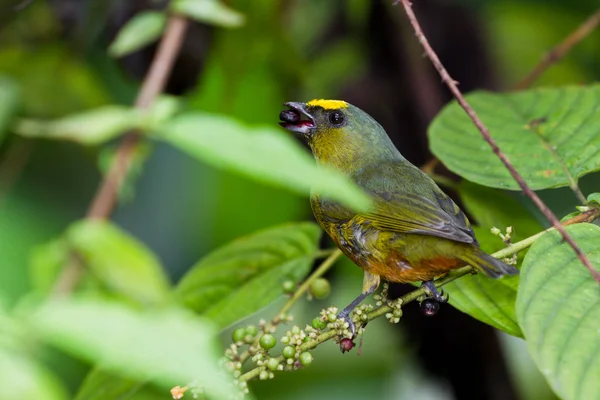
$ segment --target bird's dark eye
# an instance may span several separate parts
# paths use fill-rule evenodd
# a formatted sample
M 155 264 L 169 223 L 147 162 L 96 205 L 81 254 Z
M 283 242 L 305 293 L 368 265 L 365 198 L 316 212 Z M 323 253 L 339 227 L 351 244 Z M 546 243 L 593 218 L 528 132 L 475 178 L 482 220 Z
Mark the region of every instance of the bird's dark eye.
M 344 121 L 344 115 L 342 112 L 338 111 L 335 111 L 329 114 L 329 120 L 331 124 L 335 125 L 339 125 L 343 123 Z

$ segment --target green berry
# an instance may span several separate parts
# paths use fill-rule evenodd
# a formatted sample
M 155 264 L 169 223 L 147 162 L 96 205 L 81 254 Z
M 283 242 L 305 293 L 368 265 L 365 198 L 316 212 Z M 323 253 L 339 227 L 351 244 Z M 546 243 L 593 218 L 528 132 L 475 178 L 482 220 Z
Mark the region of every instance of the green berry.
M 292 334 L 296 335 L 299 334 L 300 334 L 300 328 L 297 326 L 293 326 L 291 330 Z
M 322 329 L 326 328 L 327 325 L 325 321 L 322 320 L 318 317 L 317 317 L 313 319 L 312 323 L 312 327 L 315 329 Z
M 295 357 L 296 351 L 294 347 L 292 346 L 285 346 L 282 351 L 282 354 L 284 357 L 289 359 Z
M 283 282 L 283 288 L 284 292 L 290 294 L 294 292 L 295 288 L 295 284 L 294 282 L 290 280 L 287 280 Z
M 246 329 L 244 328 L 239 328 L 235 330 L 234 330 L 232 334 L 232 339 L 234 343 L 243 342 L 245 338 L 246 334 Z
M 299 358 L 300 362 L 303 366 L 307 366 L 311 364 L 313 359 L 313 357 L 311 353 L 307 352 L 304 352 L 300 354 Z
M 324 299 L 330 294 L 331 290 L 331 286 L 328 280 L 324 278 L 319 278 L 311 283 L 310 287 L 310 291 L 313 296 L 317 299 Z
M 264 349 L 266 350 L 270 350 L 271 349 L 276 345 L 277 341 L 275 337 L 273 335 L 269 334 L 265 334 L 263 335 L 262 335 L 259 341 L 260 346 Z
M 267 371 L 261 371 L 259 375 L 259 379 L 261 380 L 265 380 L 269 379 L 269 372 Z
M 250 325 L 246 327 L 246 334 L 251 336 L 255 336 L 257 334 L 258 330 L 254 325 Z
M 278 369 L 279 365 L 280 364 L 278 360 L 274 358 L 270 358 L 267 362 L 267 366 L 269 370 L 274 371 L 275 371 Z
M 281 342 L 284 344 L 288 344 L 290 341 L 290 340 L 289 336 L 284 336 L 281 338 Z
M 333 322 L 332 323 L 336 321 L 337 320 L 337 316 L 334 314 L 328 314 L 327 317 L 329 322 Z

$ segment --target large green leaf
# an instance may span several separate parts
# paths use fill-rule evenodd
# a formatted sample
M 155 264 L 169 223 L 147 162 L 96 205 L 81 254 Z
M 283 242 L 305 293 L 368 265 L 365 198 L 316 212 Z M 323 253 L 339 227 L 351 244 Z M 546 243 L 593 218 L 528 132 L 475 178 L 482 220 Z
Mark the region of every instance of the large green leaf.
M 563 241 L 561 235 L 556 232 L 548 232 L 536 241 L 527 254 L 522 267 L 521 282 L 516 303 L 517 317 L 527 342 L 528 348 L 535 362 L 559 397 L 566 400 L 600 398 L 600 304 L 600 287 L 576 256 L 571 247 Z M 579 224 L 566 227 L 566 229 L 590 260 L 596 269 L 600 269 L 600 227 L 592 224 Z
M 87 268 L 109 289 L 143 304 L 151 305 L 165 303 L 170 298 L 170 285 L 158 260 L 154 254 L 140 242 L 111 223 L 103 221 L 86 220 L 74 224 L 67 232 L 67 240 L 75 252 L 82 257 Z
M 166 21 L 166 17 L 165 13 L 157 11 L 143 11 L 137 14 L 122 27 L 114 41 L 109 48 L 109 52 L 112 56 L 121 57 L 131 53 L 153 42 L 160 37 L 164 29 Z
M 228 117 L 198 113 L 177 116 L 163 125 L 161 138 L 183 151 L 218 168 L 228 169 L 254 179 L 291 190 L 303 194 L 308 194 L 311 189 L 356 208 L 365 209 L 370 203 L 368 197 L 347 178 L 332 170 L 318 167 L 307 153 L 288 134 L 269 127 L 249 128 Z
M 0 399 L 27 399 L 62 400 L 67 399 L 66 390 L 62 386 L 59 380 L 43 367 L 25 356 L 11 350 L 0 347 Z
M 0 145 L 2 142 L 7 128 L 12 120 L 13 117 L 17 110 L 20 99 L 20 90 L 17 84 L 11 79 L 4 76 L 0 76 Z
M 459 188 L 459 192 L 466 209 L 476 220 L 477 225 L 474 230 L 483 250 L 491 254 L 505 246 L 501 239 L 490 232 L 491 227 L 496 227 L 503 231 L 510 225 L 514 230 L 512 237 L 514 242 L 524 239 L 537 233 L 543 229 L 540 225 L 518 201 L 509 194 L 500 190 L 488 188 L 467 182 L 462 182 Z M 515 307 L 519 277 L 504 277 L 498 280 L 491 279 L 481 274 L 465 276 L 443 287 L 450 294 L 450 303 L 460 310 L 488 324 L 515 336 L 523 336 L 516 320 Z
M 75 400 L 101 400 L 124 399 L 139 391 L 147 382 L 142 380 L 120 375 L 97 366 L 91 371 L 86 376 L 75 396 Z
M 185 305 L 199 313 L 208 316 L 220 326 L 224 327 L 262 308 L 283 294 L 282 283 L 289 279 L 297 281 L 308 273 L 317 250 L 321 231 L 315 223 L 294 223 L 267 229 L 236 240 L 212 252 L 201 260 L 183 277 L 176 290 Z
M 105 142 L 130 130 L 142 126 L 142 117 L 139 110 L 122 106 L 106 106 L 77 114 L 67 116 L 53 121 L 26 119 L 19 121 L 15 128 L 15 132 L 21 136 L 50 139 L 68 140 L 87 145 L 93 145 Z
M 190 313 L 173 309 L 155 310 L 151 312 L 140 312 L 127 308 L 121 304 L 81 299 L 66 299 L 51 301 L 39 307 L 30 318 L 31 327 L 46 341 L 65 351 L 136 379 L 150 379 L 168 387 L 198 381 L 207 393 L 222 398 L 232 395 L 232 385 L 227 379 L 227 375 L 217 366 L 220 346 L 215 342 L 215 332 L 211 326 Z
M 530 187 L 535 190 L 554 187 L 565 186 L 583 175 L 600 169 L 600 114 L 597 110 L 600 99 L 600 85 L 586 86 L 570 86 L 558 88 L 547 88 L 511 93 L 476 92 L 466 97 L 488 129 L 491 135 Z M 457 103 L 453 102 L 442 110 L 430 126 L 429 133 L 431 150 L 449 169 L 469 180 L 487 186 L 512 190 L 521 189 L 481 135 L 470 119 Z

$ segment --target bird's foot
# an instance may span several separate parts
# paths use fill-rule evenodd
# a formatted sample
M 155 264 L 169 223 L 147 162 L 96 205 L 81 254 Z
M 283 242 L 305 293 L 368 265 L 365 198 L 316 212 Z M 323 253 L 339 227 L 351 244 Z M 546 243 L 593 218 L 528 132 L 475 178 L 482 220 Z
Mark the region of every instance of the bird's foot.
M 352 335 L 351 339 L 354 339 L 356 336 L 356 327 L 353 321 L 351 316 L 352 310 L 344 309 L 343 311 L 338 314 L 337 318 L 338 320 L 342 320 L 343 322 L 348 324 L 348 329 L 351 333 Z
M 431 281 L 424 281 L 421 286 L 422 286 L 427 294 L 432 298 L 437 301 L 441 303 L 445 303 L 448 302 L 448 296 L 446 293 L 445 295 L 443 291 L 437 289 L 435 285 L 434 281 L 430 280 Z

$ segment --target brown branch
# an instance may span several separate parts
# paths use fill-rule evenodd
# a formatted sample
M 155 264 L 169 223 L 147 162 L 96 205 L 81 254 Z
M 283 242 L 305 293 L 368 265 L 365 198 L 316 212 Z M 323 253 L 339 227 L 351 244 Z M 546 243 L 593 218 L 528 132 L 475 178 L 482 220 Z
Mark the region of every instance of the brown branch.
M 170 19 L 149 70 L 145 78 L 135 103 L 135 107 L 146 110 L 163 90 L 182 43 L 187 25 L 187 21 L 183 16 L 174 15 Z M 130 166 L 131 160 L 140 139 L 139 133 L 131 132 L 123 139 L 117 151 L 114 161 L 99 188 L 86 215 L 87 218 L 103 219 L 109 217 L 115 206 L 120 188 Z
M 148 72 L 145 77 L 135 102 L 135 107 L 143 110 L 147 110 L 164 89 L 177 55 L 181 47 L 188 23 L 184 17 L 177 15 L 172 15 L 169 20 L 166 28 Z M 119 190 L 126 176 L 136 149 L 141 139 L 140 132 L 129 132 L 121 142 L 109 170 L 102 181 L 96 193 L 86 214 L 86 218 L 93 219 L 105 219 L 110 216 L 116 204 Z M 69 292 L 76 286 L 81 276 L 81 264 L 73 256 L 57 280 L 53 294 L 64 294 Z
M 419 41 L 423 47 L 427 55 L 443 80 L 467 114 L 481 133 L 483 137 L 517 182 L 523 191 L 533 202 L 544 215 L 560 233 L 565 241 L 572 247 L 578 257 L 596 281 L 600 284 L 600 273 L 591 264 L 589 260 L 567 232 L 553 213 L 536 194 L 531 190 L 512 164 L 498 146 L 481 120 L 473 109 L 465 99 L 458 87 L 456 82 L 451 77 L 428 42 L 412 9 L 412 6 L 409 0 L 396 0 L 396 3 L 401 2 Z
M 575 30 L 570 34 L 559 44 L 546 54 L 537 66 L 515 86 L 515 89 L 520 90 L 527 88 L 548 68 L 563 58 L 571 49 L 573 47 L 590 34 L 600 23 L 600 9 L 599 9 L 585 21 Z

